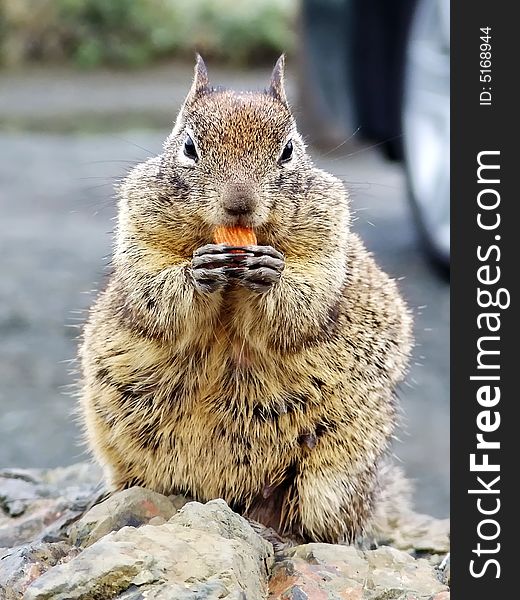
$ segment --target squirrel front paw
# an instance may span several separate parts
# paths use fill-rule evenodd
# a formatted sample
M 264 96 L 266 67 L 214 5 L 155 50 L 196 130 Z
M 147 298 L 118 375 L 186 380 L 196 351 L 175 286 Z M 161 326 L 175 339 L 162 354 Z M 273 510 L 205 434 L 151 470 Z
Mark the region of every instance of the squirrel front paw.
M 245 256 L 239 268 L 232 274 L 243 286 L 258 293 L 266 293 L 275 285 L 279 282 L 285 263 L 284 255 L 274 248 L 270 246 L 247 246 L 243 248 Z
M 231 281 L 235 281 L 247 288 L 258 293 L 264 293 L 270 290 L 279 280 L 285 265 L 283 254 L 270 246 L 246 246 L 242 247 L 228 246 L 221 244 L 208 244 L 194 251 L 191 266 L 191 272 L 194 284 L 197 290 L 206 294 L 214 292 L 223 288 Z
M 191 274 L 196 289 L 202 293 L 211 293 L 221 289 L 229 282 L 229 269 L 238 266 L 245 258 L 239 255 L 230 253 L 228 247 L 222 244 L 207 244 L 194 251 L 191 266 Z

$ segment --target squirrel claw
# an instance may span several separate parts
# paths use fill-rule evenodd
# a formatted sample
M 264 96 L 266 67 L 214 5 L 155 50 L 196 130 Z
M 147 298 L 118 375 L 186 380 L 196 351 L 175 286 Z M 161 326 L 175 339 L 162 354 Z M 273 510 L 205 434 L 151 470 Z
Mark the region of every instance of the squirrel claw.
M 224 287 L 227 281 L 226 271 L 225 267 L 215 268 L 193 268 L 192 266 L 191 273 L 192 279 L 197 290 L 202 293 L 212 293 Z
M 284 261 L 284 255 L 273 247 L 271 246 L 246 246 L 242 249 L 247 253 L 257 257 L 261 257 L 268 256 L 279 260 Z
M 242 284 L 249 289 L 258 293 L 267 293 L 273 286 L 279 282 L 281 274 L 281 270 L 277 270 L 266 267 L 258 267 L 256 268 L 243 269 L 239 275 L 239 279 Z
M 279 251 L 270 246 L 249 246 L 237 248 L 220 244 L 208 244 L 194 251 L 191 268 L 193 279 L 197 288 L 204 293 L 209 293 L 221 288 L 231 279 L 237 280 L 245 287 L 258 293 L 266 293 L 278 282 L 285 266 L 284 257 Z M 232 251 L 239 248 L 242 252 L 238 253 Z
M 266 293 L 276 284 L 280 281 L 281 274 L 285 267 L 284 256 L 277 250 L 269 246 L 250 246 L 245 248 L 247 254 L 243 261 L 242 268 L 238 275 L 241 282 L 244 286 L 258 293 Z
M 232 267 L 241 266 L 246 257 L 244 255 L 236 254 L 229 254 L 226 253 L 222 254 L 204 254 L 192 257 L 192 268 L 197 269 L 201 268 L 206 269 L 213 269 L 227 266 Z
M 193 252 L 193 258 L 199 257 L 203 255 L 210 254 L 221 254 L 228 251 L 229 247 L 224 244 L 206 244 L 198 248 Z
M 211 293 L 223 288 L 229 280 L 229 276 L 232 276 L 232 271 L 235 271 L 243 265 L 246 255 L 242 254 L 231 253 L 230 248 L 222 244 L 208 244 L 195 250 L 193 253 L 190 272 L 195 286 L 198 291 L 202 293 Z

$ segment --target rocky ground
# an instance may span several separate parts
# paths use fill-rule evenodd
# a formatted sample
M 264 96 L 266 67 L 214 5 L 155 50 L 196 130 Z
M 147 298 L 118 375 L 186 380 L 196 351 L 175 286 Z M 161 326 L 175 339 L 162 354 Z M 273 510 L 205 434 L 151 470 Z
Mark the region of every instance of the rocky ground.
M 272 545 L 259 536 L 246 520 L 232 511 L 222 499 L 206 503 L 190 502 L 180 496 L 168 497 L 137 487 L 103 498 L 99 471 L 92 465 L 82 463 L 52 470 L 0 470 L 0 599 L 5 600 L 172 600 L 278 600 L 449 600 L 448 521 L 410 513 L 404 521 L 395 523 L 384 533 L 381 545 L 367 549 L 320 543 L 311 543 L 290 548 L 275 554 Z

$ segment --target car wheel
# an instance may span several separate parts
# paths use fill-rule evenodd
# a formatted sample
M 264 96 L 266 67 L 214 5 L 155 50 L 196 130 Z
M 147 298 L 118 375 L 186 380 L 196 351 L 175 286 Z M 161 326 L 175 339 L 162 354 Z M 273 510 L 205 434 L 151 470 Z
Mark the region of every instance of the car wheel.
M 410 29 L 405 61 L 402 113 L 403 147 L 409 197 L 422 242 L 431 259 L 446 269 L 449 267 L 450 249 L 450 125 L 449 0 L 419 0 Z

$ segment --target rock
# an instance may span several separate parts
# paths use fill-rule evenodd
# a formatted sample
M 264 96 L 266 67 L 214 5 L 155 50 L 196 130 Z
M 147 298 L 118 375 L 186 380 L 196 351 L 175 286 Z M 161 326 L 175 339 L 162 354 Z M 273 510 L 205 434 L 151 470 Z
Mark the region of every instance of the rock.
M 90 545 L 112 531 L 116 531 L 125 526 L 137 527 L 147 523 L 154 518 L 162 517 L 164 523 L 175 513 L 175 509 L 171 501 L 164 495 L 136 486 L 114 494 L 102 502 L 94 506 L 69 528 L 69 534 L 71 541 L 76 545 L 85 547 Z
M 101 468 L 93 462 L 85 462 L 83 463 L 78 463 L 65 467 L 60 467 L 41 471 L 40 476 L 42 480 L 49 485 L 58 488 L 66 488 L 85 487 L 93 489 L 100 485 L 103 480 L 103 476 Z
M 188 586 L 180 584 L 165 584 L 159 587 L 153 586 L 144 586 L 139 588 L 134 586 L 126 592 L 116 596 L 117 600 L 210 600 L 248 600 L 243 592 L 237 590 L 229 592 L 225 585 L 219 580 L 214 581 L 208 580 L 207 582 Z
M 409 508 L 391 515 L 363 547 L 314 543 L 293 547 L 280 552 L 275 563 L 272 546 L 256 533 L 255 528 L 229 508 L 222 499 L 203 504 L 178 496 L 166 496 L 138 487 L 113 494 L 104 501 L 99 470 L 83 463 L 64 468 L 49 470 L 0 470 L 0 598 L 8 600 L 104 600 L 110 598 L 121 600 L 255 600 L 269 596 L 270 600 L 449 600 L 448 522 L 413 513 Z M 371 550 L 373 541 L 386 544 Z
M 0 596 L 6 600 L 16 600 L 20 598 L 28 586 L 50 568 L 59 563 L 69 559 L 79 552 L 66 542 L 42 543 L 29 545 L 5 551 L 0 556 L 0 590 L 4 595 Z
M 411 511 L 406 514 L 406 518 L 402 518 L 392 524 L 392 527 L 385 531 L 381 543 L 392 546 L 404 551 L 413 552 L 417 555 L 425 553 L 430 554 L 440 554 L 444 555 L 449 551 L 450 543 L 449 538 L 450 524 L 449 519 L 436 519 L 427 515 L 419 514 Z
M 352 547 L 323 544 L 307 544 L 302 546 L 298 546 L 287 551 L 284 559 L 275 564 L 269 584 L 269 599 L 298 600 L 314 599 L 319 600 L 350 598 L 354 600 L 361 600 L 363 592 L 363 582 L 368 573 L 368 565 L 360 551 Z
M 450 586 L 451 584 L 451 577 L 450 558 L 450 554 L 447 554 L 442 561 L 438 566 L 439 572 L 439 578 L 445 585 Z
M 370 574 L 366 584 L 367 588 L 386 592 L 390 590 L 400 591 L 405 590 L 416 594 L 420 597 L 428 598 L 433 594 L 446 590 L 446 586 L 441 583 L 437 578 L 435 570 L 423 559 L 414 560 L 409 554 L 388 546 L 364 553 L 370 568 Z
M 193 498 L 188 497 L 181 495 L 170 495 L 168 497 L 177 511 L 181 509 L 186 503 L 193 501 Z
M 0 505 L 7 516 L 12 517 L 17 517 L 23 514 L 26 510 L 30 503 L 42 497 L 38 492 L 37 482 L 27 476 L 25 477 L 17 476 L 13 473 L 3 473 L 0 477 L 1 483 L 0 490 Z
M 252 548 L 258 555 L 272 554 L 272 546 L 258 535 L 244 518 L 231 511 L 224 500 L 219 499 L 203 504 L 194 501 L 187 504 L 175 515 L 171 518 L 170 522 L 187 528 L 191 528 L 218 535 L 231 540 L 240 540 Z
M 55 522 L 62 514 L 58 500 L 54 499 L 44 499 L 40 500 L 33 500 L 30 504 L 30 511 L 26 507 L 22 513 L 13 518 L 3 520 L 0 526 L 0 547 L 5 547 L 9 548 L 39 539 L 47 526 Z
M 326 544 L 307 544 L 287 550 L 285 558 L 274 566 L 269 586 L 271 600 L 337 599 L 366 600 L 406 599 L 423 600 L 430 599 L 433 594 L 446 590 L 445 586 L 437 579 L 434 569 L 423 559 L 416 560 L 409 554 L 390 547 L 381 547 L 375 550 L 362 551 L 350 546 L 342 546 Z
M 196 597 L 197 587 L 213 585 L 215 598 L 246 598 L 250 600 L 265 598 L 267 590 L 267 569 L 272 553 L 268 543 L 256 536 L 246 520 L 232 512 L 223 501 L 214 501 L 203 505 L 186 505 L 181 513 L 175 516 L 167 523 L 158 526 L 124 527 L 119 531 L 111 533 L 94 543 L 69 562 L 50 569 L 27 588 L 25 600 L 67 600 L 111 597 L 128 590 L 132 586 L 147 586 L 147 598 L 169 598 L 168 586 L 194 593 L 186 598 Z M 193 521 L 196 515 L 200 523 Z
M 157 517 L 152 517 L 148 523 L 149 524 L 154 526 L 161 525 L 162 525 L 167 522 L 166 521 L 163 517 L 159 516 L 155 516 Z
M 11 547 L 40 540 L 45 541 L 58 541 L 65 538 L 65 528 L 82 514 L 86 509 L 103 492 L 99 484 L 99 470 L 82 463 L 65 468 L 48 471 L 33 469 L 29 470 L 5 469 L 0 471 L 0 507 L 2 515 L 0 519 L 0 547 Z

